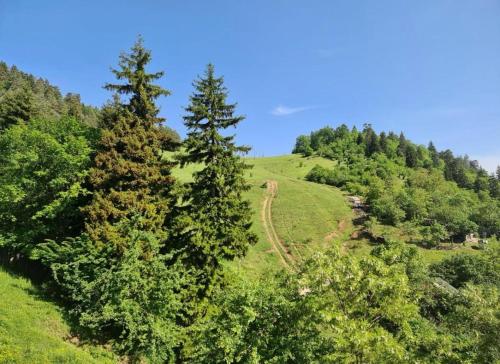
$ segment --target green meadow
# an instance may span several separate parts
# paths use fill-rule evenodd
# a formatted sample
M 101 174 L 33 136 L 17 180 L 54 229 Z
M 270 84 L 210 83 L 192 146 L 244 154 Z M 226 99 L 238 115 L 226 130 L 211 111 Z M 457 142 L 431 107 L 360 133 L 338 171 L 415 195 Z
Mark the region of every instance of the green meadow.
M 68 363 L 66 364 L 117 363 L 117 358 L 112 353 L 100 347 L 93 345 L 80 345 L 70 341 L 70 329 L 57 305 L 43 297 L 40 290 L 27 279 L 10 274 L 0 268 L 0 364 L 24 364 L 28 363 L 39 364 Z

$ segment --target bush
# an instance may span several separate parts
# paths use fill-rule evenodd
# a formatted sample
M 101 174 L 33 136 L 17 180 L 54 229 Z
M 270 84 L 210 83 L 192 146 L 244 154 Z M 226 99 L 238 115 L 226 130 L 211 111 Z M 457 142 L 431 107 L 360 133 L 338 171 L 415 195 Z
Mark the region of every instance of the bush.
M 467 283 L 500 285 L 500 272 L 498 269 L 498 262 L 494 257 L 490 257 L 485 254 L 478 255 L 464 254 L 458 254 L 447 258 L 439 263 L 432 265 L 430 269 L 433 274 L 445 280 L 457 288 L 464 287 Z
M 60 120 L 32 120 L 29 124 L 21 123 L 12 126 L 0 134 L 0 241 L 12 251 L 28 254 L 35 245 L 46 239 L 57 239 L 80 234 L 82 220 L 79 208 L 85 201 L 86 190 L 82 187 L 89 165 L 95 131 L 72 118 L 65 118 Z
M 160 253 L 159 240 L 152 234 L 141 230 L 139 220 L 127 221 L 121 220 L 119 230 L 125 238 L 121 251 L 110 244 L 106 246 L 98 246 L 84 236 L 58 244 L 52 241 L 41 245 L 35 252 L 35 256 L 52 268 L 54 278 L 65 300 L 68 304 L 70 314 L 75 318 L 83 331 L 96 338 L 110 340 L 116 350 L 136 358 L 146 357 L 154 363 L 172 362 L 174 357 L 174 348 L 179 345 L 182 329 L 175 324 L 181 307 L 179 293 L 181 285 L 186 283 L 180 266 L 173 263 L 170 257 Z

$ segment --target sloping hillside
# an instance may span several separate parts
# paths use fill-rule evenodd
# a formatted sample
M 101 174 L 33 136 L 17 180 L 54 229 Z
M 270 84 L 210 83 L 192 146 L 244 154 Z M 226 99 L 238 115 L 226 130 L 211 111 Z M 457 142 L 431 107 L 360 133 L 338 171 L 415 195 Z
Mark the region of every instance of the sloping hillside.
M 245 273 L 255 276 L 275 269 L 292 268 L 294 264 L 317 250 L 324 250 L 333 244 L 339 244 L 344 252 L 357 255 L 368 255 L 374 245 L 367 238 L 351 233 L 362 227 L 354 227 L 352 221 L 354 214 L 347 200 L 346 193 L 335 187 L 306 181 L 305 176 L 316 164 L 329 169 L 337 163 L 328 159 L 315 156 L 303 157 L 297 154 L 257 158 L 247 158 L 248 163 L 253 165 L 247 176 L 252 188 L 246 194 L 252 204 L 254 213 L 253 228 L 259 237 L 259 242 L 250 249 L 246 257 L 231 264 L 231 267 L 243 269 Z M 450 255 L 458 252 L 477 253 L 472 244 L 456 245 L 450 250 L 427 249 L 417 246 L 425 260 L 429 263 L 437 262 Z M 379 234 L 398 240 L 407 241 L 402 230 L 392 226 L 378 225 Z M 192 173 L 198 166 L 190 166 L 184 169 L 176 169 L 176 176 L 183 181 L 190 180 Z M 269 183 L 276 190 L 270 192 Z
M 26 279 L 13 276 L 0 268 L 0 364 L 18 364 L 34 363 L 41 364 L 66 363 L 70 364 L 79 363 L 85 364 L 94 363 L 117 363 L 117 358 L 109 352 L 94 346 L 78 346 L 66 340 L 70 335 L 70 330 L 57 306 L 45 300 L 39 296 L 39 290 Z
M 277 269 L 290 268 L 313 252 L 326 249 L 334 244 L 341 246 L 344 252 L 359 255 L 368 254 L 373 245 L 366 239 L 353 239 L 351 235 L 355 228 L 352 224 L 353 212 L 347 201 L 345 193 L 338 188 L 306 181 L 303 177 L 317 164 L 327 168 L 336 165 L 333 161 L 318 157 L 302 157 L 298 155 L 286 155 L 274 157 L 249 158 L 248 162 L 253 165 L 247 177 L 252 187 L 246 194 L 253 206 L 254 216 L 253 228 L 259 238 L 258 243 L 252 247 L 245 258 L 229 264 L 231 269 L 240 269 L 251 278 Z M 25 279 L 13 276 L 0 269 L 0 363 L 114 363 L 118 359 L 103 349 L 92 346 L 77 346 L 69 341 L 70 330 L 57 306 L 43 299 L 36 288 Z M 420 248 L 428 262 L 438 261 L 451 253 L 449 251 L 424 249 Z M 177 169 L 175 173 L 180 180 L 187 181 L 197 166 L 191 166 L 184 169 Z M 384 234 L 396 234 L 400 232 L 386 226 Z M 459 249 L 475 253 L 469 245 Z
M 253 165 L 247 176 L 252 188 L 246 193 L 252 204 L 254 213 L 254 222 L 253 227 L 259 238 L 259 242 L 251 249 L 246 257 L 240 261 L 235 262 L 234 266 L 243 268 L 251 274 L 258 274 L 268 270 L 272 270 L 283 267 L 283 263 L 277 251 L 268 237 L 265 228 L 266 224 L 264 211 L 267 192 L 266 182 L 273 181 L 276 185 L 276 193 L 270 204 L 271 219 L 266 225 L 272 224 L 281 243 L 289 253 L 290 259 L 297 261 L 317 250 L 323 250 L 332 244 L 339 241 L 340 235 L 348 233 L 351 226 L 352 212 L 346 201 L 345 195 L 337 188 L 305 181 L 304 176 L 317 164 L 327 167 L 333 166 L 334 162 L 318 157 L 305 158 L 298 155 L 282 155 L 284 156 L 257 158 L 248 158 L 248 163 Z M 185 181 L 189 179 L 196 166 L 191 166 L 175 172 L 178 178 Z

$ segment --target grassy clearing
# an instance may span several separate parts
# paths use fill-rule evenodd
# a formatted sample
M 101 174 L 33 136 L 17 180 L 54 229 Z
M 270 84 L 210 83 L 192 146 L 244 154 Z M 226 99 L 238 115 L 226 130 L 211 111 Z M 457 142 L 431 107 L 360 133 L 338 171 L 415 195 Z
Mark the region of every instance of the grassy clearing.
M 450 248 L 450 244 L 444 244 L 438 249 L 429 249 L 414 245 L 419 251 L 425 263 L 429 264 L 436 263 L 451 255 L 460 253 L 475 254 L 479 254 L 480 250 L 477 249 L 477 244 L 472 244 L 468 243 L 464 245 L 454 243 Z M 368 256 L 375 245 L 366 239 L 361 239 L 359 240 L 348 240 L 344 242 L 344 246 L 349 253 L 359 256 Z
M 77 346 L 64 340 L 70 335 L 69 327 L 65 323 L 61 313 L 57 306 L 40 297 L 37 288 L 24 278 L 13 276 L 0 268 L 0 363 L 18 364 L 35 363 L 39 364 L 66 363 L 70 364 L 77 363 L 117 363 L 117 358 L 110 352 L 94 346 Z
M 336 162 L 318 157 L 305 158 L 298 155 L 285 155 L 275 157 L 250 158 L 246 161 L 254 166 L 248 173 L 247 177 L 251 185 L 246 197 L 251 201 L 254 213 L 253 228 L 259 239 L 258 243 L 252 247 L 244 259 L 233 262 L 230 266 L 234 269 L 240 269 L 250 276 L 255 276 L 281 268 L 279 259 L 265 235 L 260 214 L 265 194 L 265 180 L 274 180 L 278 182 L 278 194 L 272 205 L 272 219 L 278 234 L 284 244 L 288 246 L 292 254 L 299 259 L 319 250 L 323 250 L 334 244 L 341 244 L 346 252 L 360 256 L 367 256 L 374 246 L 368 239 L 351 239 L 350 235 L 354 229 L 352 222 L 353 214 L 346 200 L 345 193 L 336 188 L 303 180 L 307 173 L 317 164 L 327 168 L 333 167 Z M 441 260 L 451 254 L 464 252 L 474 254 L 478 252 L 472 245 L 453 244 L 453 250 L 446 249 L 449 244 L 443 244 L 442 249 L 428 249 L 417 246 L 425 261 L 430 264 Z M 404 241 L 408 240 L 404 229 L 380 225 L 376 227 L 381 235 Z M 192 172 L 200 166 L 189 166 L 184 169 L 177 169 L 174 174 L 182 181 L 190 181 Z
M 254 166 L 248 173 L 247 177 L 251 187 L 246 196 L 251 202 L 254 214 L 253 219 L 253 229 L 259 238 L 258 244 L 252 247 L 245 258 L 231 264 L 232 268 L 244 270 L 246 274 L 257 275 L 280 268 L 279 258 L 273 250 L 272 245 L 268 242 L 264 231 L 260 213 L 265 195 L 265 181 L 270 180 L 278 181 L 278 194 L 272 205 L 272 216 L 273 222 L 279 236 L 297 258 L 304 257 L 317 250 L 323 250 L 334 243 L 339 243 L 351 228 L 352 212 L 345 200 L 345 196 L 339 189 L 324 185 L 308 182 L 304 180 L 305 175 L 317 164 L 330 168 L 336 164 L 329 160 L 317 157 L 305 158 L 298 155 L 285 155 L 276 157 L 254 158 L 247 158 L 248 163 Z M 177 169 L 174 174 L 182 181 L 189 181 L 193 171 L 200 167 L 190 166 L 184 169 Z M 339 229 L 340 222 L 342 233 L 331 237 L 331 233 Z

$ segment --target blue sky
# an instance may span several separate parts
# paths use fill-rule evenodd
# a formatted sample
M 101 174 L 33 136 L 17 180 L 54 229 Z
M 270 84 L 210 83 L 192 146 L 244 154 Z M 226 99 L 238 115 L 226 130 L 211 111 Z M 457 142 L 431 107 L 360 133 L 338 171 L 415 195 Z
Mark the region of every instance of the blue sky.
M 161 100 L 162 114 L 171 126 L 183 134 L 182 113 L 192 89 L 191 82 L 212 61 L 218 74 L 223 74 L 230 92 L 230 100 L 239 102 L 238 110 L 248 117 L 237 130 L 238 141 L 253 146 L 252 155 L 276 155 L 290 152 L 296 136 L 326 125 L 346 124 L 359 126 L 370 121 L 376 130 L 403 131 L 413 141 L 426 144 L 431 139 L 439 149 L 449 148 L 460 154 L 466 153 L 491 171 L 500 163 L 500 0 L 394 0 L 336 1 L 262 0 L 246 1 L 224 0 L 202 1 L 145 0 L 141 1 L 0 0 L 0 59 L 52 82 L 64 92 L 72 91 L 80 93 L 84 102 L 101 106 L 111 95 L 101 87 L 105 82 L 114 81 L 109 67 L 116 65 L 119 53 L 132 45 L 137 34 L 143 34 L 147 47 L 153 50 L 152 70 L 162 69 L 167 73 L 161 84 L 172 91 L 172 96 Z

